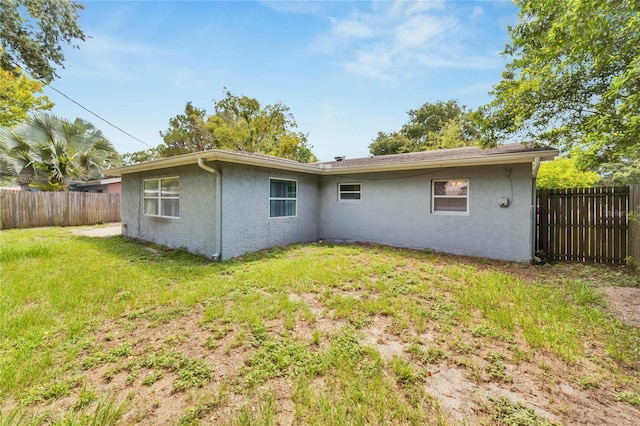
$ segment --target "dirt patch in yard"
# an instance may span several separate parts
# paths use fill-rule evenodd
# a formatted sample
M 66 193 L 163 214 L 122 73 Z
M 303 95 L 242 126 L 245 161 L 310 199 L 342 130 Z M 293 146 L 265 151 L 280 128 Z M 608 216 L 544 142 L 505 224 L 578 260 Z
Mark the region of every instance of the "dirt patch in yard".
M 274 404 L 276 424 L 295 424 L 295 376 L 278 377 L 268 381 L 255 391 L 248 393 L 241 392 L 244 375 L 249 365 L 248 361 L 255 350 L 241 330 L 234 326 L 222 327 L 203 322 L 204 308 L 198 308 L 187 312 L 140 311 L 128 313 L 118 320 L 105 324 L 96 331 L 93 348 L 83 355 L 85 365 L 91 365 L 91 357 L 98 353 L 122 354 L 95 367 L 87 367 L 84 371 L 83 385 L 99 394 L 115 394 L 128 399 L 128 408 L 122 420 L 124 424 L 157 425 L 177 424 L 192 415 L 205 424 L 226 424 L 241 412 L 248 416 L 256 415 L 265 404 Z M 437 400 L 442 411 L 453 422 L 479 424 L 486 420 L 487 401 L 503 398 L 528 407 L 540 418 L 552 422 L 586 425 L 635 425 L 640 417 L 640 410 L 616 400 L 616 389 L 603 380 L 591 385 L 578 379 L 598 376 L 599 367 L 590 361 L 570 366 L 550 354 L 538 353 L 529 360 L 517 361 L 511 354 L 515 343 L 476 338 L 469 334 L 447 336 L 433 332 L 404 335 L 402 339 L 391 333 L 389 317 L 376 317 L 371 324 L 359 330 L 357 334 L 362 345 L 375 348 L 389 367 L 397 357 L 408 360 L 417 371 L 424 371 L 423 390 Z M 180 373 L 147 365 L 144 360 L 165 353 L 178 353 L 204 364 L 211 370 L 211 376 L 204 388 L 175 389 Z M 330 313 L 312 295 L 289 293 L 289 299 L 306 305 L 315 315 L 317 329 L 322 329 L 324 338 L 344 326 L 342 322 L 331 323 Z M 422 363 L 412 355 L 411 343 L 425 349 L 439 345 L 452 355 Z M 504 378 L 495 379 L 486 375 L 492 354 L 503 354 Z M 74 394 L 57 402 L 54 407 L 41 407 L 63 412 L 73 405 L 78 397 Z M 455 357 L 452 340 L 465 341 L 472 352 Z M 279 335 L 284 332 L 281 322 L 276 320 L 267 325 L 267 331 Z M 616 297 L 623 298 L 630 288 L 622 292 L 613 291 Z M 305 339 L 312 339 L 307 333 L 294 333 Z M 127 345 L 128 351 L 117 351 Z M 149 380 L 157 373 L 158 380 Z M 130 367 L 137 362 L 139 367 Z
M 631 326 L 640 327 L 640 288 L 632 287 L 602 287 L 600 289 L 605 295 L 612 310 L 620 320 Z
M 71 231 L 72 234 L 80 235 L 90 237 L 97 237 L 101 238 L 119 235 L 121 235 L 122 231 L 120 223 L 113 223 L 102 226 L 80 227 L 76 228 Z
M 394 391 L 378 405 L 395 404 L 436 421 L 432 401 L 443 424 L 522 424 L 495 417 L 495 410 L 501 404 L 534 426 L 546 423 L 623 426 L 640 424 L 640 408 L 633 403 L 640 393 L 638 368 L 618 365 L 607 353 L 603 339 L 580 333 L 578 357 L 564 357 L 543 344 L 528 343 L 517 322 L 510 331 L 490 324 L 478 309 L 464 311 L 453 290 L 473 282 L 463 274 L 477 274 L 479 269 L 494 269 L 509 275 L 510 286 L 521 278 L 527 285 L 538 282 L 552 286 L 577 276 L 588 282 L 594 270 L 580 267 L 564 276 L 555 268 L 443 256 L 429 264 L 430 259 L 417 256 L 395 258 L 396 264 L 373 272 L 365 268 L 357 281 L 334 286 L 316 284 L 280 286 L 254 278 L 233 283 L 233 287 L 209 299 L 202 297 L 190 304 L 173 306 L 149 305 L 96 324 L 76 360 L 56 378 L 56 385 L 71 383 L 70 392 L 57 399 L 33 398 L 33 409 L 58 420 L 77 411 L 83 393 L 94 392 L 86 412 L 95 410 L 105 395 L 127 403 L 118 424 L 158 425 L 191 424 L 324 424 L 321 409 L 331 413 L 346 407 L 339 405 L 350 396 L 354 404 L 369 397 L 367 409 L 375 412 L 374 396 L 366 395 L 367 388 L 355 388 L 350 395 L 341 393 L 354 381 L 377 384 L 376 392 Z M 604 294 L 612 312 L 628 325 L 640 327 L 640 287 L 611 287 L 606 280 L 593 284 Z M 391 408 L 383 416 L 363 423 L 422 424 L 426 422 L 395 419 Z M 610 320 L 623 334 L 632 329 Z M 0 408 L 18 406 L 17 401 L 4 401 Z M 447 274 L 438 269 L 449 264 L 457 265 Z M 594 309 L 602 309 L 602 300 L 595 296 Z M 193 283 L 184 285 L 185 291 L 199 288 Z M 347 413 L 357 412 L 358 407 L 347 406 Z M 352 372 L 342 367 L 353 361 Z M 260 268 L 260 261 L 246 267 Z M 623 280 L 636 279 L 627 273 Z M 395 256 L 391 249 L 384 258 Z M 628 401 L 619 399 L 624 391 Z

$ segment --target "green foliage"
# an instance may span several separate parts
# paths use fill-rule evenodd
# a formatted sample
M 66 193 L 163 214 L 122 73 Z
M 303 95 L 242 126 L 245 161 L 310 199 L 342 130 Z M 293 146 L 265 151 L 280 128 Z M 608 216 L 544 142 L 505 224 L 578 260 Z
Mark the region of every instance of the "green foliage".
M 56 77 L 55 66 L 63 66 L 64 57 L 61 45 L 63 42 L 72 46 L 75 40 L 84 40 L 85 36 L 78 23 L 78 12 L 84 10 L 85 6 L 75 1 L 59 0 L 2 0 L 0 4 L 0 43 L 3 50 L 0 54 L 0 68 L 9 71 L 13 71 L 17 65 L 27 70 L 37 79 L 49 83 Z
M 190 101 L 185 106 L 185 112 L 170 119 L 168 130 L 160 133 L 165 143 L 160 145 L 156 149 L 158 158 L 164 158 L 187 153 L 204 151 L 210 149 L 217 148 L 221 145 L 216 142 L 214 135 L 207 123 L 206 111 L 192 106 Z
M 142 362 L 141 366 L 147 368 L 156 368 L 174 372 L 178 375 L 178 379 L 174 382 L 172 390 L 175 392 L 188 388 L 201 387 L 213 378 L 213 373 L 206 363 L 202 360 L 189 358 L 180 353 L 171 351 L 161 351 L 163 352 L 149 354 L 146 359 Z
M 96 400 L 96 391 L 90 390 L 83 388 L 78 396 L 78 400 L 73 407 L 76 411 L 84 408 Z
M 625 402 L 638 408 L 640 408 L 640 395 L 632 391 L 625 391 L 618 394 L 617 399 L 619 401 Z
M 82 360 L 81 365 L 83 369 L 89 369 L 101 365 L 114 362 L 123 357 L 129 356 L 131 353 L 131 345 L 128 341 L 123 344 L 112 348 L 107 351 L 98 351 L 93 354 L 88 356 Z
M 154 148 L 150 148 L 146 150 L 136 151 L 135 152 L 122 154 L 122 160 L 124 165 L 128 165 L 137 164 L 150 161 L 156 160 L 161 158 L 158 152 L 158 147 Z
M 564 2 L 541 0 L 517 0 L 516 4 L 520 7 L 520 23 L 508 29 L 511 39 L 503 54 L 510 60 L 502 76 L 502 81 L 493 88 L 494 101 L 482 109 L 481 125 L 486 147 L 515 136 L 523 140 L 536 140 L 560 147 L 569 153 L 575 146 L 582 150 L 581 164 L 591 168 L 603 163 L 616 163 L 624 159 L 638 159 L 640 155 L 640 44 L 637 37 L 640 32 L 640 3 L 636 0 L 613 1 L 587 0 Z
M 552 161 L 541 163 L 535 186 L 539 189 L 585 188 L 593 187 L 600 182 L 600 177 L 597 173 L 590 171 L 583 171 L 576 169 L 576 158 L 570 158 L 560 157 Z
M 103 170 L 120 163 L 120 156 L 111 144 L 98 129 L 88 122 L 78 118 L 74 122 L 46 113 L 36 113 L 25 122 L 9 128 L 0 126 L 0 161 L 3 165 L 2 174 L 18 177 L 21 182 L 31 182 L 45 190 L 66 190 L 71 179 L 86 180 L 101 178 Z
M 617 163 L 607 163 L 603 164 L 599 167 L 598 172 L 602 179 L 602 183 L 607 186 L 627 186 L 636 183 L 640 183 L 640 158 L 635 160 L 626 159 L 622 159 Z
M 506 375 L 506 366 L 503 361 L 507 358 L 503 354 L 496 352 L 489 352 L 486 357 L 488 363 L 485 367 L 485 371 L 487 374 L 490 381 L 511 382 L 513 377 Z
M 29 112 L 34 111 L 48 110 L 53 107 L 53 103 L 44 95 L 37 96 L 37 94 L 42 93 L 42 84 L 27 77 L 21 70 L 16 68 L 12 72 L 0 68 L 0 125 L 5 127 L 14 125 L 26 119 Z
M 164 132 L 160 132 L 164 143 L 155 148 L 125 155 L 126 162 L 130 164 L 194 152 L 198 152 L 211 149 L 222 149 L 260 153 L 307 163 L 317 161 L 308 144 L 306 135 L 295 131 L 297 125 L 288 107 L 280 103 L 262 107 L 256 99 L 245 96 L 238 96 L 226 91 L 226 97 L 214 103 L 215 113 L 208 117 L 205 109 L 196 108 L 189 101 L 185 106 L 184 114 L 180 114 L 169 120 L 169 128 Z
M 0 393 L 9 401 L 42 401 L 21 411 L 0 413 L 0 424 L 29 424 L 38 410 L 47 410 L 46 424 L 115 424 L 126 407 L 113 397 L 111 409 L 100 400 L 106 389 L 116 389 L 101 379 L 112 379 L 118 384 L 115 397 L 140 391 L 154 396 L 147 407 L 137 404 L 124 416 L 128 422 L 149 423 L 167 422 L 151 407 L 164 402 L 161 389 L 168 385 L 189 408 L 174 414 L 173 423 L 196 424 L 228 419 L 230 423 L 371 424 L 448 424 L 456 422 L 438 409 L 437 399 L 426 392 L 433 377 L 455 364 L 475 378 L 496 381 L 476 386 L 504 388 L 521 353 L 528 354 L 527 361 L 549 373 L 531 379 L 543 390 L 549 376 L 565 381 L 594 375 L 582 361 L 596 362 L 604 400 L 611 404 L 615 398 L 634 401 L 639 389 L 633 380 L 640 364 L 640 330 L 620 323 L 608 312 L 595 287 L 635 279 L 627 270 L 568 264 L 543 267 L 484 261 L 369 245 L 329 245 L 317 243 L 278 248 L 226 262 L 212 262 L 181 252 L 146 246 L 120 237 L 93 239 L 74 235 L 67 229 L 3 230 L 0 251 L 3 285 L 0 307 Z M 487 404 L 486 413 L 475 411 L 473 421 L 498 416 L 492 424 L 517 424 L 516 419 L 531 417 L 526 407 L 504 402 Z M 78 268 L 78 252 L 90 268 Z M 586 387 L 595 381 L 578 381 Z
M 506 397 L 502 396 L 495 398 L 490 398 L 480 406 L 482 410 L 489 413 L 490 417 L 488 424 L 510 426 L 550 426 L 557 423 L 551 423 L 539 417 L 532 408 L 526 406 L 520 402 L 512 402 Z
M 389 133 L 379 132 L 377 136 L 369 146 L 370 153 L 374 155 L 385 155 L 439 149 L 462 147 L 474 144 L 478 136 L 478 131 L 473 120 L 473 113 L 465 106 L 459 104 L 457 100 L 449 100 L 445 102 L 425 103 L 419 108 L 408 112 L 409 120 L 400 130 Z

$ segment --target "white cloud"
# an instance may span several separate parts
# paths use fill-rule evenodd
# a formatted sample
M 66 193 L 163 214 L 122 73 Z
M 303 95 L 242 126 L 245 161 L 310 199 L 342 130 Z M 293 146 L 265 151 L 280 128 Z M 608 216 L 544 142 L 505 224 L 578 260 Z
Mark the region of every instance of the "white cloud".
M 472 12 L 472 18 L 477 18 L 483 15 L 484 13 L 484 11 L 482 7 L 478 6 L 475 6 Z
M 454 29 L 457 24 L 457 20 L 449 18 L 440 19 L 427 15 L 418 15 L 412 17 L 405 22 L 402 22 L 393 29 L 393 35 L 395 39 L 395 49 L 418 48 L 435 39 L 442 39 L 446 33 Z
M 309 14 L 312 15 L 324 15 L 326 8 L 328 2 L 313 0 L 280 1 L 268 0 L 264 0 L 260 2 L 264 6 L 281 13 Z
M 333 30 L 336 35 L 342 36 L 347 38 L 351 37 L 358 38 L 365 38 L 373 36 L 375 33 L 374 29 L 365 23 L 354 21 L 341 21 L 333 20 L 334 22 Z
M 386 80 L 399 77 L 419 75 L 419 69 L 446 68 L 480 69 L 493 67 L 497 64 L 492 51 L 484 55 L 466 46 L 470 36 L 457 17 L 455 7 L 451 6 L 452 10 L 448 10 L 449 4 L 433 1 L 397 1 L 390 2 L 347 3 L 356 8 L 346 12 L 342 9 L 340 15 L 328 17 L 331 24 L 328 31 L 318 36 L 314 48 L 317 53 L 335 56 L 346 71 L 356 74 Z M 474 15 L 483 13 L 482 8 L 475 8 Z
M 395 59 L 393 54 L 386 48 L 380 46 L 377 48 L 373 48 L 365 50 L 355 51 L 355 59 L 345 62 L 343 65 L 346 70 L 355 74 L 382 79 L 390 79 L 391 77 L 388 71 Z
M 107 80 L 131 80 L 141 73 L 131 72 L 135 69 L 153 71 L 153 64 L 166 56 L 164 51 L 148 45 L 122 40 L 101 34 L 94 34 L 82 46 L 81 50 L 72 50 L 65 55 L 69 56 L 67 71 L 65 74 L 72 75 L 77 78 Z

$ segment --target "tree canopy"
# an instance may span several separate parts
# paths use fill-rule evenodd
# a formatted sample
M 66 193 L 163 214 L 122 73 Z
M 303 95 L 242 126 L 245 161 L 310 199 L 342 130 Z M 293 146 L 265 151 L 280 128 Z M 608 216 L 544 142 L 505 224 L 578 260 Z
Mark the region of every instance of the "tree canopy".
M 514 0 L 520 9 L 518 24 L 509 28 L 510 41 L 503 53 L 509 60 L 500 82 L 491 90 L 494 100 L 482 109 L 483 146 L 492 146 L 502 140 L 516 136 L 519 140 L 535 140 L 551 144 L 577 156 L 581 167 L 595 167 L 601 163 L 615 163 L 625 159 L 640 158 L 640 0 L 601 1 L 597 0 L 554 1 L 548 0 Z
M 184 112 L 170 119 L 168 129 L 160 133 L 164 142 L 157 147 L 148 150 L 125 154 L 125 161 L 130 164 L 149 160 L 211 149 L 225 149 L 260 153 L 305 162 L 317 161 L 308 143 L 306 135 L 295 131 L 297 125 L 288 107 L 280 103 L 262 107 L 256 99 L 245 96 L 238 96 L 227 91 L 224 98 L 214 103 L 214 114 L 208 116 L 205 109 L 196 108 L 189 101 L 185 106 Z
M 78 23 L 79 11 L 84 10 L 85 6 L 75 1 L 63 0 L 1 0 L 0 5 L 0 40 L 2 51 L 0 55 L 0 67 L 7 71 L 13 72 L 17 66 L 28 71 L 35 79 L 40 80 L 48 84 L 56 77 L 56 66 L 63 67 L 64 57 L 61 45 L 68 44 L 75 47 L 74 42 L 78 40 L 85 41 L 85 35 Z
M 398 131 L 393 131 L 389 133 L 379 132 L 377 136 L 369 146 L 370 153 L 374 155 L 383 155 L 466 146 L 474 144 L 478 136 L 478 131 L 473 121 L 473 113 L 465 106 L 459 104 L 457 100 L 449 100 L 445 102 L 425 103 L 420 108 L 408 111 L 409 121 Z
M 37 94 L 42 92 L 42 84 L 28 77 L 18 69 L 13 72 L 0 69 L 0 126 L 11 126 L 20 122 L 26 119 L 30 111 L 50 110 L 53 106 L 53 104 L 48 97 L 43 95 L 39 96 Z
M 97 128 L 90 123 L 78 118 L 74 122 L 46 113 L 36 113 L 24 122 L 12 127 L 0 127 L 0 162 L 2 166 L 2 175 L 17 177 L 21 183 L 30 183 L 44 190 L 66 190 L 71 179 L 78 180 L 88 180 L 100 178 L 103 170 L 120 163 L 120 157 L 112 145 Z
M 600 183 L 601 177 L 595 172 L 578 170 L 575 158 L 559 157 L 552 161 L 541 163 L 536 182 L 536 188 L 541 189 L 585 188 L 592 187 Z

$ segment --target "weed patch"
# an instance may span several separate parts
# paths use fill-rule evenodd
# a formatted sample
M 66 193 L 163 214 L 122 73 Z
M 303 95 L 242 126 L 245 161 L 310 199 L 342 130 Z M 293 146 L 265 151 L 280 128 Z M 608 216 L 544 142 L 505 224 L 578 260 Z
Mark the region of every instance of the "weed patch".
M 458 424 L 549 425 L 540 415 L 553 412 L 568 425 L 581 422 L 620 424 L 637 415 L 640 371 L 640 330 L 615 321 L 596 289 L 621 272 L 572 266 L 537 267 L 370 245 L 306 244 L 273 249 L 231 261 L 213 263 L 187 253 L 142 245 L 122 238 L 94 239 L 69 237 L 66 229 L 3 231 L 0 252 L 3 285 L 0 312 L 0 425 L 145 423 L 152 424 Z M 502 390 L 520 404 L 505 398 L 488 399 L 474 409 L 469 402 Z M 617 407 L 602 418 L 593 402 L 595 393 L 603 404 Z M 77 252 L 91 268 L 78 268 Z M 166 396 L 165 382 L 174 396 Z
M 538 416 L 532 408 L 526 406 L 520 402 L 513 402 L 505 397 L 499 397 L 497 398 L 489 398 L 487 402 L 481 404 L 481 409 L 489 414 L 489 416 L 487 424 L 510 426 L 547 426 L 560 425 L 557 423 L 550 422 Z

